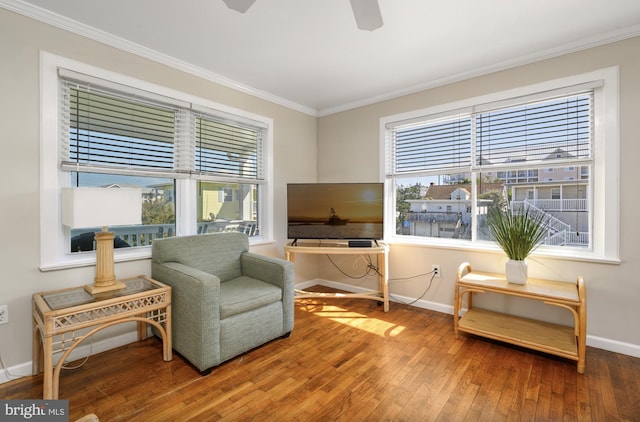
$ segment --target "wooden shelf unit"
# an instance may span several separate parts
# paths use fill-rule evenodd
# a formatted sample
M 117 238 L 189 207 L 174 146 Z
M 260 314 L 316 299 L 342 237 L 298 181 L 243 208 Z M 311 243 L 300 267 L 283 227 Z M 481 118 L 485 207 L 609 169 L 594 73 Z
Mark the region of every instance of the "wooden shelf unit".
M 378 243 L 377 246 L 367 247 L 350 247 L 345 244 L 302 243 L 302 244 L 285 246 L 285 258 L 293 263 L 296 254 L 317 254 L 328 255 L 332 254 L 345 255 L 377 255 L 379 289 L 361 293 L 335 293 L 309 292 L 302 290 L 296 290 L 296 298 L 330 297 L 331 298 L 356 298 L 373 299 L 382 302 L 386 313 L 389 309 L 389 296 L 387 266 L 388 264 L 388 246 L 383 243 Z
M 454 303 L 454 331 L 457 339 L 460 331 L 524 347 L 577 361 L 577 371 L 582 374 L 585 370 L 586 338 L 586 287 L 582 276 L 578 276 L 576 283 L 554 281 L 529 278 L 525 285 L 508 283 L 502 274 L 472 272 L 470 264 L 465 262 L 459 266 L 456 281 Z M 546 304 L 560 307 L 569 310 L 573 316 L 574 326 L 572 327 L 541 321 L 473 307 L 473 294 L 489 292 L 541 301 Z M 465 293 L 467 297 L 467 311 L 460 317 Z

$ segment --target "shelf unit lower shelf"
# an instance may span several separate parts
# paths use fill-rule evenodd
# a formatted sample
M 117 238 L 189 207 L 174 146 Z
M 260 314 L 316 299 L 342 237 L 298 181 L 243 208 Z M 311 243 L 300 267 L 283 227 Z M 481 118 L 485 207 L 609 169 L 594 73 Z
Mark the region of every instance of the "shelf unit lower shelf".
M 479 308 L 473 308 L 460 318 L 457 330 L 512 344 L 578 361 L 578 351 L 575 333 L 573 327 L 569 327 L 511 315 L 504 314 Z

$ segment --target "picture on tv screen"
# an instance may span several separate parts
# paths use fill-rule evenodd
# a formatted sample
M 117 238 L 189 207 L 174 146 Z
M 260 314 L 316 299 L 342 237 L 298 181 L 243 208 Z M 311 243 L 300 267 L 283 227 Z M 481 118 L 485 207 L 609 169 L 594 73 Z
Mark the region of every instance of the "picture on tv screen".
M 320 183 L 304 184 L 288 184 L 287 193 L 288 239 L 358 239 L 377 240 L 383 238 L 384 191 L 384 183 Z

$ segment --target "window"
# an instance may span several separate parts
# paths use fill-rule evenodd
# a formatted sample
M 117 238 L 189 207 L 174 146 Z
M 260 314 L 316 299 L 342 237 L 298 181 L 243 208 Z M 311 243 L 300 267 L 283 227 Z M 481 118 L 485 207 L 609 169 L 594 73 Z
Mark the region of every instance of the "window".
M 232 202 L 233 200 L 233 190 L 234 189 L 230 188 L 223 187 L 220 191 L 222 199 L 221 202 Z
M 617 213 L 611 204 L 618 196 L 616 184 L 618 135 L 614 122 L 617 118 L 617 69 L 613 68 L 515 90 L 380 119 L 385 151 L 385 174 L 389 200 L 387 216 L 396 220 L 387 222 L 386 240 L 475 248 L 487 246 L 491 236 L 486 225 L 486 215 L 492 207 L 529 208 L 548 216 L 548 233 L 540 252 L 573 257 L 595 256 L 607 260 L 618 260 Z
M 133 186 L 142 188 L 142 226 L 134 226 L 110 228 L 116 235 L 115 248 L 147 246 L 156 238 L 175 235 L 175 190 L 173 178 L 169 178 L 174 168 L 174 140 L 177 136 L 181 124 L 179 108 L 84 82 L 82 76 L 60 69 L 59 119 L 61 154 L 60 164 L 65 185 L 81 187 L 93 186 L 106 187 Z M 67 252 L 72 254 L 95 250 L 92 234 L 100 228 L 71 229 Z
M 271 192 L 269 167 L 265 160 L 270 150 L 271 120 L 216 104 L 206 100 L 45 53 L 42 54 L 42 106 L 48 116 L 44 118 L 41 144 L 43 149 L 41 202 L 50 205 L 42 208 L 42 238 L 43 250 L 41 268 L 46 269 L 92 261 L 93 244 L 87 235 L 93 228 L 72 231 L 61 226 L 58 210 L 60 188 L 66 186 L 134 186 L 142 188 L 143 224 L 139 226 L 110 228 L 117 236 L 115 260 L 132 259 L 150 255 L 149 245 L 158 237 L 228 231 L 243 231 L 256 241 L 271 233 Z
M 262 227 L 260 216 L 254 211 L 259 208 L 258 199 L 264 177 L 263 154 L 263 129 L 252 125 L 244 125 L 237 122 L 231 122 L 203 112 L 195 115 L 195 164 L 198 182 L 197 210 L 199 232 L 205 233 L 220 231 L 241 231 L 252 237 L 260 236 Z

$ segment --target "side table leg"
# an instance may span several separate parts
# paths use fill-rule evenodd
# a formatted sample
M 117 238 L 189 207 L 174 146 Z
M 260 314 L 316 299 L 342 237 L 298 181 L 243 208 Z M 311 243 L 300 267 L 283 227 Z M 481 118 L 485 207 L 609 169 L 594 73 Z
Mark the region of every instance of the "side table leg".
M 42 341 L 41 332 L 38 325 L 34 317 L 33 321 L 32 342 L 32 375 L 37 375 L 42 371 L 43 367 L 43 345 Z
M 147 328 L 148 328 L 146 323 L 141 321 L 137 321 L 137 335 L 138 341 L 146 340 L 147 336 Z M 146 318 L 146 314 L 142 314 L 138 317 L 145 318 Z
M 165 337 L 163 347 L 163 357 L 164 361 L 172 361 L 172 329 L 171 322 L 172 318 L 171 309 L 171 303 L 166 308 L 165 333 Z
M 53 340 L 51 336 L 44 337 L 43 348 L 44 367 L 43 380 L 43 399 L 46 400 L 57 399 L 57 395 L 54 394 L 53 383 Z

